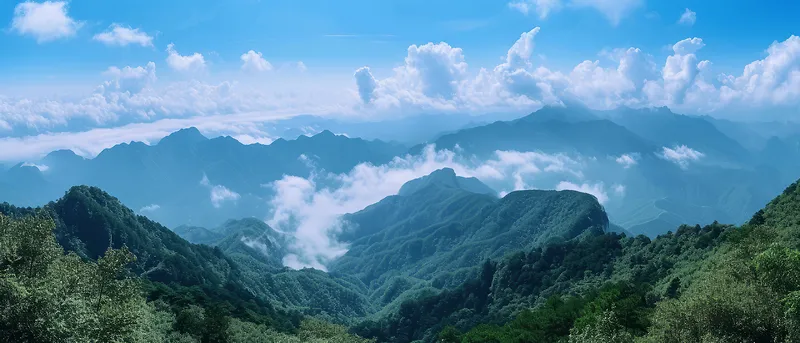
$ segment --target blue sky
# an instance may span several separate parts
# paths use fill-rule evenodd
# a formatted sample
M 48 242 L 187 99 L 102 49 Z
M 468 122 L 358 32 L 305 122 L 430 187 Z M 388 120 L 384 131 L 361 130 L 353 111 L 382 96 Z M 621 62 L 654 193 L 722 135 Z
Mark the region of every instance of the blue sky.
M 665 56 L 664 47 L 686 37 L 702 37 L 708 46 L 702 56 L 719 64 L 721 68 L 737 68 L 763 55 L 763 51 L 772 41 L 785 39 L 797 29 L 796 14 L 800 12 L 800 3 L 788 1 L 644 1 L 615 26 L 599 12 L 591 9 L 565 9 L 541 19 L 534 15 L 525 16 L 498 0 L 453 1 L 449 0 L 373 1 L 360 0 L 338 1 L 196 0 L 152 1 L 117 0 L 113 2 L 74 0 L 68 4 L 70 16 L 85 23 L 74 38 L 40 45 L 33 39 L 6 31 L 0 38 L 0 43 L 8 53 L 0 55 L 0 65 L 3 75 L 67 74 L 102 71 L 110 65 L 140 65 L 152 60 L 163 61 L 166 44 L 175 43 L 180 51 L 204 53 L 220 69 L 238 68 L 240 54 L 251 49 L 262 52 L 268 60 L 278 62 L 304 61 L 317 67 L 350 68 L 365 65 L 388 68 L 397 64 L 409 45 L 443 41 L 464 49 L 470 63 L 489 65 L 496 62 L 521 32 L 540 26 L 544 33 L 537 38 L 537 49 L 540 54 L 553 57 L 546 64 L 556 67 L 570 67 L 585 59 L 594 58 L 602 48 L 636 46 L 657 56 Z M 113 22 L 141 29 L 155 38 L 153 48 L 131 47 L 114 50 L 90 40 L 93 35 L 104 30 Z M 10 25 L 16 1 L 4 1 L 0 6 L 0 21 Z M 675 24 L 686 7 L 692 9 L 699 18 L 693 26 Z
M 161 122 L 203 124 L 207 118 L 227 118 L 242 125 L 217 130 L 249 131 L 268 118 L 306 113 L 379 117 L 413 113 L 446 112 L 470 114 L 498 111 L 527 111 L 568 98 L 577 98 L 593 108 L 668 106 L 677 112 L 746 117 L 758 112 L 798 113 L 800 80 L 800 26 L 796 20 L 800 3 L 792 1 L 722 1 L 584 0 L 362 1 L 172 0 L 168 1 L 134 0 L 97 1 L 75 0 L 67 2 L 0 2 L 0 44 L 6 53 L 0 54 L 0 138 L 0 144 L 20 144 L 19 139 L 51 139 L 54 132 L 66 138 L 45 148 L 71 145 L 69 133 Z M 112 31 L 112 24 L 134 33 L 137 39 L 123 42 L 117 35 L 104 41 L 97 36 Z M 252 50 L 253 64 L 244 63 L 243 55 Z M 169 60 L 168 44 L 173 44 L 174 59 Z

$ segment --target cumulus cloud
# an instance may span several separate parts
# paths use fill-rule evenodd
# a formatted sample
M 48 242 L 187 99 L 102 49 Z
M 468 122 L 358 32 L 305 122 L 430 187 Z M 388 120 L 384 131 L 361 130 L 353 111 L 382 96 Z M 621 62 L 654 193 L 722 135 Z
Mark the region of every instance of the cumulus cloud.
M 616 163 L 617 163 L 623 166 L 623 168 L 627 169 L 634 165 L 638 164 L 638 156 L 635 154 L 624 154 L 620 156 L 615 158 Z
M 29 1 L 16 4 L 11 25 L 11 29 L 21 35 L 29 35 L 35 38 L 38 43 L 42 43 L 74 36 L 78 30 L 83 24 L 70 17 L 67 12 L 68 8 L 66 1 L 47 1 L 40 3 Z
M 138 93 L 147 87 L 151 85 L 157 80 L 156 73 L 156 67 L 154 62 L 150 62 L 144 67 L 139 66 L 134 68 L 128 66 L 121 68 L 113 66 L 106 71 L 104 75 L 111 77 L 111 80 L 105 82 L 101 87 L 101 92 L 126 92 L 130 94 Z
M 615 184 L 612 188 L 615 194 L 619 196 L 623 196 L 625 194 L 626 188 L 624 185 L 619 184 Z
M 261 52 L 256 52 L 253 50 L 251 50 L 243 54 L 242 54 L 240 58 L 243 62 L 242 67 L 243 70 L 248 71 L 262 72 L 269 71 L 273 69 L 272 65 L 265 59 L 263 57 Z
M 455 95 L 460 83 L 465 76 L 467 66 L 461 49 L 452 47 L 446 43 L 442 42 L 437 44 L 429 43 L 421 46 L 413 45 L 408 48 L 408 55 L 405 60 L 405 65 L 399 69 L 400 73 L 404 74 L 404 78 L 425 95 L 433 98 L 440 97 L 446 99 L 452 99 Z
M 301 61 L 299 61 L 296 63 L 296 67 L 298 71 L 302 72 L 306 72 L 308 69 L 305 63 Z
M 711 62 L 705 61 L 698 62 L 698 57 L 694 54 L 705 45 L 701 39 L 696 37 L 682 40 L 673 45 L 674 54 L 667 57 L 666 62 L 662 70 L 662 80 L 647 81 L 645 87 L 645 92 L 651 104 L 662 105 L 680 105 L 684 103 L 684 99 L 691 87 L 696 85 L 697 78 L 701 71 L 709 66 Z
M 556 186 L 556 190 L 560 191 L 565 190 L 571 190 L 589 194 L 594 196 L 600 204 L 604 204 L 610 199 L 605 191 L 603 183 L 597 183 L 593 184 L 585 183 L 578 184 L 567 181 L 562 181 Z
M 675 163 L 684 169 L 687 169 L 690 162 L 698 161 L 700 159 L 705 156 L 702 152 L 692 149 L 685 145 L 680 145 L 672 148 L 662 147 L 662 151 L 659 156 L 667 160 Z
M 126 27 L 115 23 L 110 26 L 108 31 L 97 34 L 92 38 L 95 40 L 110 46 L 118 46 L 139 45 L 143 47 L 152 47 L 153 38 L 146 33 L 137 28 Z
M 738 76 L 728 75 L 722 75 L 722 85 L 720 89 L 720 99 L 723 104 L 735 105 L 738 107 L 755 108 L 767 106 L 778 106 L 797 105 L 800 101 L 800 37 L 793 35 L 781 42 L 773 42 L 766 51 L 767 55 L 764 59 L 755 61 L 745 66 L 742 74 Z
M 686 25 L 687 26 L 691 26 L 695 24 L 696 20 L 696 13 L 687 8 L 686 8 L 684 12 L 681 16 L 678 21 L 678 24 Z
M 374 97 L 377 86 L 377 82 L 371 73 L 369 68 L 367 66 L 357 69 L 354 75 L 359 95 L 361 99 L 364 103 L 370 103 Z
M 177 71 L 188 72 L 194 72 L 203 70 L 206 66 L 204 56 L 201 54 L 196 52 L 191 55 L 180 55 L 175 49 L 173 43 L 170 43 L 167 48 L 168 56 L 166 60 L 168 65 L 173 69 Z
M 42 96 L 15 98 L 0 96 L 0 129 L 15 136 L 66 130 L 88 130 L 94 127 L 122 126 L 132 123 L 193 116 L 240 115 L 250 112 L 293 114 L 336 114 L 360 116 L 389 116 L 431 113 L 455 113 L 530 112 L 548 104 L 562 104 L 565 100 L 581 102 L 592 109 L 608 109 L 624 106 L 634 107 L 665 106 L 682 113 L 733 113 L 737 111 L 768 113 L 765 109 L 783 109 L 800 104 L 800 38 L 793 36 L 769 46 L 766 58 L 748 64 L 740 75 L 712 76 L 713 63 L 697 57 L 705 43 L 699 38 L 688 38 L 673 44 L 673 53 L 657 66 L 651 55 L 635 47 L 602 51 L 600 60 L 585 60 L 565 73 L 549 69 L 532 58 L 536 53 L 535 37 L 542 32 L 534 27 L 510 42 L 504 59 L 499 65 L 470 71 L 463 51 L 446 43 L 414 45 L 407 49 L 405 61 L 386 78 L 377 79 L 371 70 L 361 70 L 351 75 L 339 75 L 335 82 L 324 82 L 325 78 L 295 73 L 279 80 L 242 86 L 241 81 L 208 83 L 194 80 L 160 84 L 155 81 L 155 66 L 111 68 L 106 74 L 111 79 L 95 92 L 83 97 L 47 98 Z M 168 61 L 184 70 L 204 69 L 205 61 L 200 53 L 183 57 L 170 45 Z M 266 136 L 246 134 L 263 142 Z M 274 77 L 282 73 L 269 73 L 263 78 Z M 285 66 L 294 70 L 296 64 L 291 63 Z
M 571 8 L 590 8 L 596 10 L 605 16 L 614 25 L 618 25 L 621 20 L 642 4 L 642 0 L 571 0 L 566 3 L 566 7 Z M 549 14 L 561 9 L 564 5 L 562 0 L 523 0 L 509 3 L 509 7 L 517 10 L 526 15 L 533 11 L 538 15 L 540 19 L 545 19 Z
M 271 202 L 273 212 L 268 225 L 294 236 L 294 244 L 289 248 L 292 253 L 284 257 L 284 264 L 293 268 L 311 267 L 324 270 L 327 263 L 347 252 L 347 245 L 332 238 L 344 228 L 339 216 L 355 212 L 390 195 L 396 194 L 404 183 L 445 167 L 453 168 L 458 175 L 477 177 L 485 182 L 499 181 L 512 184 L 513 189 L 525 189 L 524 177 L 547 173 L 553 174 L 580 175 L 579 163 L 563 155 L 550 155 L 532 152 L 498 151 L 492 159 L 482 162 L 471 161 L 448 150 L 435 150 L 433 146 L 427 146 L 421 155 L 398 157 L 388 164 L 377 166 L 366 164 L 357 165 L 348 173 L 335 175 L 314 173 L 308 178 L 287 175 L 271 184 L 276 193 Z
M 156 204 L 153 204 L 142 207 L 139 211 L 141 213 L 154 212 L 160 209 L 161 208 L 160 205 Z

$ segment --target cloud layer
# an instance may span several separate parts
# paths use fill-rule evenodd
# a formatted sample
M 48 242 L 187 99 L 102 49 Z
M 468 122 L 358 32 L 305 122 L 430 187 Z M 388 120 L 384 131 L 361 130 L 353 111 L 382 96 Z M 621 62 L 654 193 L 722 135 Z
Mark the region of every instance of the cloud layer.
M 488 68 L 471 68 L 465 51 L 445 42 L 409 46 L 400 64 L 384 77 L 377 77 L 369 67 L 363 67 L 330 83 L 313 72 L 306 72 L 303 62 L 293 62 L 276 69 L 257 51 L 251 50 L 240 56 L 242 68 L 249 72 L 273 70 L 246 84 L 246 77 L 241 81 L 199 81 L 212 74 L 204 55 L 197 52 L 182 56 L 171 43 L 165 51 L 167 67 L 185 74 L 179 81 L 156 78 L 156 62 L 138 66 L 111 66 L 103 74 L 108 79 L 87 96 L 70 98 L 0 97 L 0 133 L 17 138 L 0 139 L 0 144 L 18 144 L 21 136 L 50 132 L 77 131 L 116 127 L 126 131 L 129 124 L 195 117 L 201 122 L 214 116 L 229 115 L 233 117 L 259 112 L 264 119 L 279 111 L 282 116 L 300 114 L 343 115 L 377 118 L 428 113 L 478 114 L 500 112 L 529 112 L 548 104 L 580 102 L 593 109 L 610 109 L 622 106 L 635 107 L 666 106 L 679 113 L 709 113 L 723 115 L 777 113 L 800 106 L 800 37 L 792 36 L 769 45 L 763 59 L 751 62 L 739 73 L 715 74 L 713 62 L 701 58 L 706 43 L 699 37 L 690 37 L 673 43 L 671 54 L 661 61 L 639 48 L 631 47 L 604 50 L 596 60 L 586 60 L 565 71 L 553 70 L 533 59 L 537 54 L 536 38 L 546 32 L 536 26 L 510 41 L 502 62 Z M 111 25 L 108 40 L 140 44 L 153 43 L 145 38 L 134 38 L 138 30 Z M 268 141 L 267 135 L 236 133 L 249 142 Z M 66 4 L 49 3 L 47 13 L 66 13 Z M 49 133 L 30 141 L 72 136 Z M 578 4 L 588 6 L 590 1 L 559 3 L 566 7 Z M 35 10 L 20 10 L 20 18 Z M 61 147 L 75 144 L 63 141 Z

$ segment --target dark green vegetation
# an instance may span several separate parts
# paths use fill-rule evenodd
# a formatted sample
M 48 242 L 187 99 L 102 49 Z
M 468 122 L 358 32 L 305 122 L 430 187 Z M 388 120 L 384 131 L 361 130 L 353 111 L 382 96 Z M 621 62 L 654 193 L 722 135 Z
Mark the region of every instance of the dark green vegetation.
M 552 243 L 493 262 L 485 261 L 480 273 L 457 288 L 404 301 L 396 312 L 376 320 L 365 321 L 354 328 L 354 332 L 386 342 L 434 341 L 447 342 L 794 342 L 800 339 L 798 303 L 800 287 L 800 186 L 795 183 L 753 216 L 748 223 L 740 227 L 716 224 L 704 227 L 683 225 L 675 231 L 651 240 L 643 236 L 627 237 L 611 233 L 590 235 L 564 242 Z
M 591 231 L 602 232 L 608 227 L 608 220 L 602 208 L 591 195 L 572 191 L 524 191 L 512 192 L 501 199 L 471 191 L 484 189 L 476 184 L 468 184 L 450 169 L 442 169 L 424 178 L 407 183 L 398 196 L 392 196 L 344 218 L 348 224 L 340 238 L 350 243 L 349 251 L 330 266 L 330 270 L 335 273 L 355 276 L 370 288 L 372 300 L 383 306 L 399 298 L 408 290 L 415 292 L 420 288 L 430 287 L 437 289 L 453 287 L 478 272 L 476 268 L 486 259 L 502 257 L 506 254 L 539 246 L 550 240 L 569 240 Z
M 220 237 L 211 246 L 190 244 L 159 224 L 137 215 L 97 188 L 74 187 L 62 198 L 38 209 L 0 205 L 0 289 L 2 302 L 0 329 L 4 335 L 23 342 L 76 341 L 253 342 L 359 342 L 355 334 L 382 342 L 789 342 L 800 340 L 800 310 L 800 186 L 795 182 L 741 227 L 713 223 L 704 227 L 683 225 L 654 239 L 607 232 L 608 221 L 594 198 L 578 192 L 516 191 L 500 199 L 466 190 L 452 172 L 444 169 L 410 185 L 418 185 L 345 218 L 352 224 L 341 236 L 349 240 L 353 249 L 333 266 L 331 274 L 311 270 L 291 271 L 279 266 L 252 241 L 275 250 L 287 243 L 260 220 L 230 221 L 210 232 Z M 351 332 L 328 322 L 349 323 Z
M 275 305 L 268 295 L 253 290 L 252 271 L 236 263 L 218 248 L 188 243 L 167 229 L 141 216 L 136 216 L 114 198 L 95 188 L 73 187 L 63 198 L 40 209 L 16 208 L 5 204 L 0 207 L 0 333 L 11 342 L 284 342 L 358 342 L 362 340 L 347 333 L 344 328 L 307 318 L 295 310 L 287 310 Z M 280 297 L 297 290 L 283 283 L 293 280 L 306 283 L 309 289 L 317 279 L 328 279 L 321 273 L 292 272 L 296 278 L 276 273 L 271 285 L 264 284 L 260 292 L 275 287 L 281 290 Z M 316 302 L 313 294 L 303 293 L 304 302 Z

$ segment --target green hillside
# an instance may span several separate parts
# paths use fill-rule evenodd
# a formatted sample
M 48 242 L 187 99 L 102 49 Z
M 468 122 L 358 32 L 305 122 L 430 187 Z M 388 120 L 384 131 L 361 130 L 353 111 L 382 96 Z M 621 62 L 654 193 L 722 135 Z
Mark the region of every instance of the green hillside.
M 715 224 L 704 227 L 681 226 L 675 231 L 651 240 L 643 236 L 627 237 L 611 233 L 591 235 L 567 242 L 552 243 L 493 262 L 485 262 L 479 274 L 455 289 L 407 300 L 392 314 L 359 324 L 353 331 L 382 342 L 599 342 L 793 342 L 800 339 L 798 303 L 800 271 L 800 188 L 796 182 L 752 217 L 750 222 L 740 227 Z

